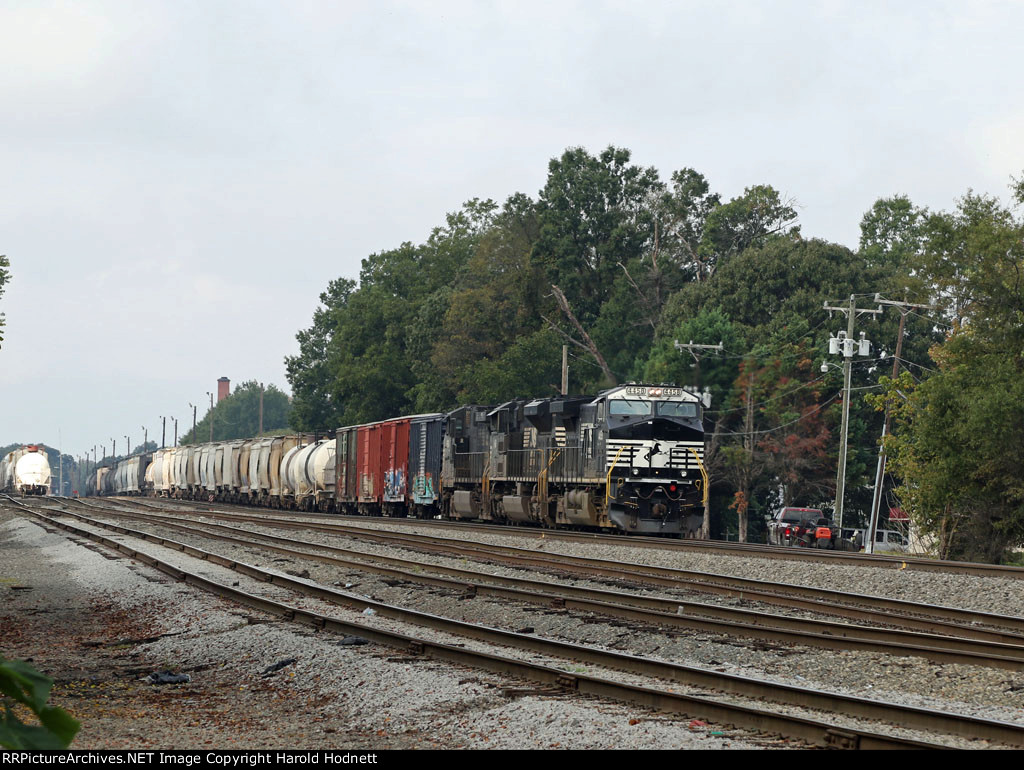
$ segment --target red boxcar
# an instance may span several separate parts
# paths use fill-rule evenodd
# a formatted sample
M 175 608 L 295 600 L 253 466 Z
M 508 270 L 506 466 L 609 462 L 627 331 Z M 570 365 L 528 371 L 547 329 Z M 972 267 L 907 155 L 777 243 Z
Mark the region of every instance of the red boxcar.
M 384 483 L 382 503 L 385 513 L 404 515 L 408 494 L 408 471 L 410 420 L 407 416 L 387 421 L 381 425 L 381 467 Z
M 381 423 L 362 425 L 358 429 L 358 454 L 357 459 L 359 484 L 358 489 L 359 511 L 365 513 L 378 513 L 383 491 L 383 475 L 381 465 Z

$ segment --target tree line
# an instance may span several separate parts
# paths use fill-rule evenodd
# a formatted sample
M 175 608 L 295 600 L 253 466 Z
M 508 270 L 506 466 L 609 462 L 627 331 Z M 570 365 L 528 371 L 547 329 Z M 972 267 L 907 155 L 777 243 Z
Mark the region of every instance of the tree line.
M 526 396 L 549 396 L 559 392 L 561 345 L 570 346 L 570 392 L 586 394 L 628 380 L 671 382 L 710 391 L 707 463 L 713 479 L 709 536 L 761 539 L 766 517 L 783 504 L 831 508 L 836 489 L 843 379 L 833 366 L 823 373 L 830 338 L 847 325 L 823 306 L 855 296 L 859 307 L 873 306 L 875 295 L 929 306 L 905 315 L 897 381 L 889 377 L 902 314 L 894 309 L 856 321 L 873 345 L 871 355 L 853 360 L 845 505 L 847 526 L 865 526 L 871 502 L 885 403 L 889 403 L 895 431 L 888 440 L 891 467 L 881 512 L 906 509 L 943 556 L 997 561 L 1024 541 L 1021 462 L 1024 456 L 1021 314 L 1022 220 L 995 198 L 968 192 L 953 211 L 927 211 L 903 196 L 880 198 L 863 216 L 856 250 L 803 233 L 794 204 L 769 185 L 757 183 L 728 201 L 695 169 L 681 169 L 664 179 L 656 169 L 634 165 L 627 149 L 611 147 L 596 155 L 575 147 L 550 161 L 545 185 L 535 198 L 516 192 L 503 203 L 473 198 L 435 227 L 423 243 L 408 243 L 363 258 L 358 279 L 338 277 L 322 293 L 310 327 L 298 332 L 299 352 L 284 361 L 293 392 L 292 427 L 307 431 Z M 679 351 L 676 341 L 722 346 L 721 352 Z

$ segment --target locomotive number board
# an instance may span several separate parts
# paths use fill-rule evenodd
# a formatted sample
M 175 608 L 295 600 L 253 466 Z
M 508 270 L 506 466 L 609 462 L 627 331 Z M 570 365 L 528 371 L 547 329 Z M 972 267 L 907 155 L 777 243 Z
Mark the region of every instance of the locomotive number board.
M 630 386 L 625 389 L 626 395 L 668 398 L 683 396 L 684 392 L 682 388 L 668 387 L 650 387 Z

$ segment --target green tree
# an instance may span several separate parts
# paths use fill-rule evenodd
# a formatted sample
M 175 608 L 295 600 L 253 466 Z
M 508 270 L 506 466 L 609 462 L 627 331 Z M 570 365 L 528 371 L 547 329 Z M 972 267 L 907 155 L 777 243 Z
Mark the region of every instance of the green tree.
M 649 204 L 649 196 L 664 189 L 656 170 L 631 164 L 629 149 L 609 147 L 595 157 L 582 148 L 572 148 L 550 162 L 548 177 L 539 199 L 540 229 L 533 253 L 533 261 L 544 268 L 549 281 L 563 290 L 575 315 L 584 326 L 589 326 L 597 318 L 610 290 L 621 277 L 619 263 L 625 264 L 641 255 L 653 239 L 654 217 Z
M 743 194 L 725 204 L 713 208 L 707 214 L 698 251 L 698 281 L 710 276 L 723 261 L 748 249 L 762 245 L 775 236 L 783 236 L 792 239 L 799 235 L 796 212 L 791 203 L 783 200 L 775 189 L 767 185 L 757 185 L 746 189 Z
M 205 442 L 209 440 L 211 420 L 213 425 L 213 440 L 221 441 L 259 436 L 259 422 L 261 385 L 255 379 L 239 384 L 233 392 L 220 401 L 197 423 L 195 432 L 189 431 L 179 440 L 184 444 Z M 287 395 L 272 383 L 263 390 L 263 433 L 273 432 L 288 427 L 291 403 Z
M 530 262 L 530 251 L 537 236 L 538 220 L 535 204 L 526 196 L 516 195 L 509 198 L 486 232 L 482 233 L 474 253 L 455 278 L 445 304 L 440 328 L 435 328 L 430 355 L 420 380 L 440 390 L 445 400 L 436 406 L 451 407 L 458 403 L 482 401 L 482 393 L 495 394 L 498 401 L 518 395 L 538 395 L 549 392 L 546 385 L 538 392 L 533 389 L 508 392 L 508 388 L 526 387 L 535 372 L 532 366 L 519 367 L 514 361 L 524 345 L 532 350 L 539 339 L 550 343 L 548 335 L 543 335 L 533 342 L 528 342 L 542 325 L 541 308 L 545 305 L 543 272 Z M 557 352 L 547 362 L 557 365 L 560 358 Z M 497 372 L 499 381 L 491 380 Z
M 297 332 L 296 337 L 299 343 L 299 354 L 285 357 L 286 376 L 293 392 L 292 410 L 290 414 L 291 425 L 300 430 L 324 429 L 341 424 L 341 405 L 333 402 L 330 385 L 331 381 L 328 359 L 328 348 L 336 332 L 348 302 L 356 288 L 356 282 L 348 279 L 337 279 L 330 282 L 326 291 L 320 294 L 318 307 L 314 310 L 312 327 Z
M 708 247 L 703 248 L 708 220 L 712 213 L 721 206 L 720 194 L 711 192 L 709 184 L 705 177 L 695 170 L 687 168 L 672 173 L 670 188 L 659 197 L 655 210 L 656 241 L 654 251 L 660 253 L 662 263 L 673 266 L 688 279 L 700 281 L 707 280 L 713 272 L 716 255 Z
M 915 258 L 914 270 L 932 291 L 935 302 L 952 324 L 947 339 L 930 351 L 937 369 L 918 383 L 907 371 L 888 385 L 888 402 L 896 417 L 898 427 L 886 443 L 901 483 L 897 492 L 919 531 L 934 538 L 939 556 L 993 562 L 1001 560 L 1009 549 L 1024 542 L 1024 404 L 1024 246 L 1024 222 L 992 197 L 967 194 L 953 211 L 929 215 L 922 252 Z
M 410 411 L 417 403 L 430 401 L 425 389 L 420 387 L 431 348 L 429 342 L 444 318 L 435 305 L 446 302 L 450 283 L 473 254 L 481 235 L 490 228 L 497 207 L 493 201 L 472 199 L 457 212 L 447 215 L 445 225 L 434 229 L 424 244 L 405 243 L 396 248 L 376 253 L 363 260 L 359 284 L 343 279 L 333 282 L 329 293 L 323 294 L 311 328 L 299 334 L 300 354 L 285 360 L 298 405 L 291 424 L 299 430 L 329 429 L 340 425 L 381 419 Z

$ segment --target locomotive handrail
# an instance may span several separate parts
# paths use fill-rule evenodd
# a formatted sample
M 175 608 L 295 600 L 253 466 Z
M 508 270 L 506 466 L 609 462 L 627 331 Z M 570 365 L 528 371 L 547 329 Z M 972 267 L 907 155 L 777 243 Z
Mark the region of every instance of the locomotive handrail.
M 698 466 L 702 476 L 704 489 L 703 488 L 702 504 L 706 506 L 708 502 L 709 490 L 709 476 L 699 456 L 694 449 L 688 447 L 689 450 L 694 456 L 697 461 Z
M 610 477 L 618 461 L 620 456 L 627 447 L 628 446 L 622 445 L 615 456 L 606 476 L 606 488 L 605 511 L 607 513 L 609 504 L 610 494 Z
M 547 492 L 549 471 L 551 466 L 562 453 L 562 449 L 553 451 L 545 466 L 538 475 L 537 479 L 538 493 L 538 499 L 542 506 L 548 502 L 548 496 Z M 541 455 L 542 463 L 545 450 L 539 449 Z

